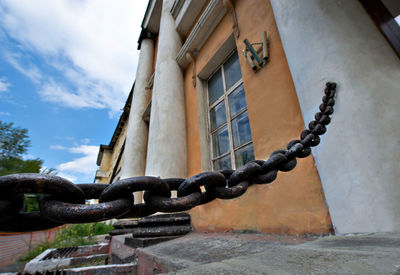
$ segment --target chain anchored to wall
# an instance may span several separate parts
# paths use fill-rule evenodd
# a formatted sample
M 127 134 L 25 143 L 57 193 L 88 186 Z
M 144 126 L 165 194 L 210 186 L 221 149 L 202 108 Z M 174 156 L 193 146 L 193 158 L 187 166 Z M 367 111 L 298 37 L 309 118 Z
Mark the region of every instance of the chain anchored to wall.
M 330 116 L 334 110 L 336 87 L 335 83 L 327 82 L 319 112 L 315 114 L 315 118 L 301 134 L 299 140 L 293 140 L 288 143 L 286 149 L 274 151 L 267 160 L 255 160 L 236 170 L 226 170 L 211 172 L 204 172 L 186 179 L 176 178 L 163 179 L 146 176 L 129 178 L 117 181 L 111 185 L 95 184 L 75 184 L 61 177 L 41 174 L 17 174 L 0 177 L 0 231 L 7 232 L 15 232 L 43 230 L 68 223 L 82 223 L 102 221 L 114 218 L 132 218 L 148 216 L 158 212 L 176 212 L 185 211 L 199 205 L 205 204 L 217 198 L 224 199 L 232 199 L 243 195 L 251 184 L 271 184 L 277 177 L 278 171 L 287 172 L 295 168 L 298 158 L 305 158 L 311 154 L 311 147 L 317 146 L 320 142 L 320 136 L 326 132 L 326 127 L 331 121 Z M 41 211 L 28 213 L 22 212 L 24 197 L 27 193 L 39 193 L 44 194 L 39 203 Z M 144 191 L 144 203 L 134 204 L 133 192 Z M 98 204 L 85 204 L 86 199 L 100 199 Z M 178 198 L 171 198 L 171 190 L 177 190 Z M 203 185 L 205 191 L 200 190 Z

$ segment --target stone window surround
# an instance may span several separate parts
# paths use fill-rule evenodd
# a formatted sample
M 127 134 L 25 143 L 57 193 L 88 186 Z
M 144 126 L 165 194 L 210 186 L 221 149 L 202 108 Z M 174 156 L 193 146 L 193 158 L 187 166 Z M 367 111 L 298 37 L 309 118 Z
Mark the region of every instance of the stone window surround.
M 234 34 L 231 34 L 222 45 L 210 59 L 197 76 L 197 85 L 199 114 L 200 134 L 201 162 L 202 171 L 213 171 L 212 167 L 211 144 L 209 117 L 208 91 L 207 84 L 208 80 L 217 70 L 221 68 L 222 64 L 227 61 L 234 51 L 237 50 Z M 241 83 L 243 83 L 241 79 Z
M 225 73 L 224 64 L 227 60 L 218 68 L 218 69 L 215 73 L 220 70 L 224 71 L 224 73 L 221 77 L 223 82 L 224 90 L 222 96 L 210 105 L 208 105 L 208 119 L 209 133 L 210 145 L 211 163 L 213 170 L 219 170 L 214 168 L 214 162 L 227 156 L 230 156 L 231 165 L 231 169 L 237 169 L 236 162 L 236 157 L 235 153 L 241 149 L 253 143 L 252 139 L 236 147 L 234 145 L 234 136 L 232 126 L 233 120 L 234 120 L 246 112 L 247 112 L 247 103 L 245 108 L 241 110 L 237 113 L 232 116 L 230 113 L 229 95 L 235 91 L 241 86 L 243 86 L 243 78 L 241 78 L 234 84 L 228 89 L 225 88 L 226 86 Z M 224 153 L 216 157 L 213 156 L 212 134 L 217 132 L 225 127 L 227 127 L 229 138 L 229 152 Z M 225 102 L 225 106 L 226 124 L 224 123 L 222 124 L 226 126 L 219 126 L 212 130 L 210 128 L 211 123 L 210 114 L 211 110 L 221 103 L 221 102 Z M 233 54 L 235 52 L 231 52 L 229 59 Z M 207 88 L 207 100 L 209 94 Z M 209 100 L 206 101 L 209 102 Z

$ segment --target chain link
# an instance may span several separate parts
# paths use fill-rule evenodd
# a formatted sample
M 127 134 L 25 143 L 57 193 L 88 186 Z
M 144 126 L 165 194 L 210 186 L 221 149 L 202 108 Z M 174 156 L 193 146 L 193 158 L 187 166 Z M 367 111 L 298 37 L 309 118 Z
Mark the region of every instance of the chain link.
M 241 196 L 253 184 L 267 184 L 273 182 L 277 177 L 279 171 L 284 172 L 292 171 L 297 164 L 297 158 L 305 158 L 311 154 L 311 147 L 317 146 L 320 142 L 320 136 L 326 132 L 326 127 L 331 121 L 330 116 L 334 110 L 336 90 L 336 84 L 332 82 L 327 82 L 321 104 L 315 118 L 301 134 L 299 140 L 293 140 L 288 143 L 286 149 L 274 151 L 266 161 L 260 160 L 251 161 L 237 170 L 225 170 L 200 173 L 187 179 L 175 178 L 162 179 L 148 176 L 130 178 L 119 180 L 110 185 L 96 184 L 75 184 L 61 177 L 41 174 L 17 174 L 0 177 L 0 231 L 17 232 L 42 230 L 58 226 L 67 223 L 83 223 L 107 220 L 113 218 L 137 218 L 151 215 L 157 212 L 176 212 L 185 211 L 199 205 L 207 203 L 217 198 L 224 199 L 231 199 Z M 37 193 L 44 194 L 39 203 L 40 211 L 28 213 L 22 212 L 23 204 L 23 196 L 27 193 Z M 144 191 L 144 203 L 134 203 L 133 192 Z M 85 204 L 85 199 L 100 199 L 98 204 Z M 171 198 L 171 190 L 177 190 L 177 198 Z

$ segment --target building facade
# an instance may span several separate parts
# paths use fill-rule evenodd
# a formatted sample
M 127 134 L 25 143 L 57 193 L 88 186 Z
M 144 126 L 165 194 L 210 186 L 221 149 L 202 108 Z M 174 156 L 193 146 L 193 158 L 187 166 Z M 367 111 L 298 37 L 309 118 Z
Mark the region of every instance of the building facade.
M 400 96 L 399 26 L 394 19 L 400 12 L 400 8 L 396 1 L 365 0 L 361 1 L 316 0 L 304 1 L 274 0 L 150 0 L 142 24 L 142 32 L 139 38 L 140 55 L 135 82 L 110 144 L 101 146 L 97 163 L 100 167 L 95 182 L 112 183 L 119 179 L 137 176 L 178 177 L 185 178 L 204 171 L 238 168 L 252 159 L 266 159 L 274 151 L 285 147 L 288 141 L 296 138 L 317 111 L 325 82 L 334 81 L 339 83 L 335 114 L 319 146 L 314 148 L 312 156 L 299 160 L 297 168 L 287 173 L 281 173 L 272 184 L 251 186 L 245 195 L 233 200 L 217 200 L 189 211 L 196 231 L 252 230 L 281 234 L 314 234 L 400 231 L 400 168 L 400 128 L 398 124 Z M 135 192 L 136 203 L 142 201 L 142 194 Z

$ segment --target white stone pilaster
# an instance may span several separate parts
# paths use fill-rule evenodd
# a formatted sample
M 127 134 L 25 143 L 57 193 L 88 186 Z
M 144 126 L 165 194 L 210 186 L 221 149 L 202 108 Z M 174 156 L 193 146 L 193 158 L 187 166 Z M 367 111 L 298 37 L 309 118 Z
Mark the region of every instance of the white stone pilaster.
M 161 15 L 156 66 L 153 89 L 148 146 L 147 160 L 146 165 L 146 175 L 152 176 L 169 177 L 186 177 L 187 171 L 187 151 L 186 128 L 185 108 L 183 78 L 182 72 L 176 61 L 176 57 L 182 45 L 181 40 L 175 28 L 175 23 L 170 11 L 173 4 L 174 0 L 164 0 Z
M 141 41 L 141 45 L 134 89 L 132 99 L 126 135 L 126 141 L 123 161 L 121 169 L 121 179 L 126 178 L 145 175 L 146 159 L 147 148 L 148 128 L 147 124 L 143 120 L 142 116 L 150 99 L 150 92 L 146 88 L 147 82 L 152 73 L 153 67 L 154 43 L 152 39 L 145 39 Z M 135 202 L 138 203 L 142 201 L 142 194 L 136 191 L 135 196 Z
M 336 233 L 347 233 L 389 231 L 400 231 L 400 168 L 400 129 L 398 120 L 400 116 L 400 61 L 390 46 L 361 5 L 359 1 L 319 0 L 296 1 L 290 0 L 271 0 L 276 20 L 305 121 L 311 121 L 318 108 L 326 81 L 334 81 L 338 83 L 335 111 L 326 134 L 322 136 L 320 145 L 312 149 Z

